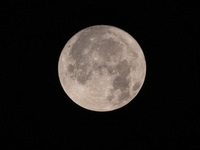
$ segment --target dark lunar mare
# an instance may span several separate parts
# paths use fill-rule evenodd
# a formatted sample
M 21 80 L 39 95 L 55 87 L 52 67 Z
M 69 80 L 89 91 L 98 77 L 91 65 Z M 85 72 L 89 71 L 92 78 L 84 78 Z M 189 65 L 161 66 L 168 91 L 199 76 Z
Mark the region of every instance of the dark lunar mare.
M 118 101 L 123 101 L 128 99 L 130 94 L 129 93 L 129 87 L 130 79 L 125 78 L 127 77 L 127 75 L 125 76 L 121 75 L 119 76 L 118 76 L 114 79 L 113 84 L 114 91 L 118 90 L 118 89 L 122 92 L 118 99 Z
M 99 38 L 99 42 L 97 42 L 93 43 L 92 48 L 90 49 L 97 51 L 98 55 L 104 59 L 105 61 L 109 62 L 111 61 L 111 57 L 113 57 L 120 54 L 121 53 L 123 48 L 122 47 L 119 43 L 115 41 L 111 38 L 105 39 Z
M 136 91 L 140 86 L 141 85 L 140 82 L 136 82 L 133 87 L 133 89 L 132 87 L 133 91 Z
M 83 85 L 90 79 L 91 79 L 92 74 L 92 70 L 88 70 L 92 67 L 88 67 L 91 66 L 91 62 L 88 61 L 91 56 L 91 50 L 93 49 L 90 49 L 90 52 L 86 54 L 83 54 L 83 50 L 86 49 L 88 49 L 89 46 L 93 44 L 90 40 L 90 38 L 93 38 L 100 37 L 104 34 L 106 33 L 105 27 L 102 28 L 92 27 L 91 28 L 83 31 L 79 33 L 78 37 L 75 43 L 73 44 L 69 53 L 69 57 L 70 56 L 75 60 L 75 64 L 74 66 L 70 64 L 68 67 L 68 70 L 71 74 L 72 78 L 78 79 L 77 80 L 78 82 Z M 98 39 L 97 41 L 99 41 Z

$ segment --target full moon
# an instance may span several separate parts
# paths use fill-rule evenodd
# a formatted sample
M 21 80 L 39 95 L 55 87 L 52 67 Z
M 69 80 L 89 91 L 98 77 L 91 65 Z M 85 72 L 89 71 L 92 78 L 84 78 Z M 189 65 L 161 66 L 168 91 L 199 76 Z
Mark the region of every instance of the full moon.
M 132 36 L 123 30 L 113 26 L 105 25 L 96 25 L 84 29 L 75 34 L 65 45 L 60 55 L 58 65 L 58 77 L 65 92 L 73 102 L 86 109 L 101 112 L 110 111 L 118 109 L 126 105 L 135 98 L 143 85 L 146 74 L 146 61 L 142 49 Z

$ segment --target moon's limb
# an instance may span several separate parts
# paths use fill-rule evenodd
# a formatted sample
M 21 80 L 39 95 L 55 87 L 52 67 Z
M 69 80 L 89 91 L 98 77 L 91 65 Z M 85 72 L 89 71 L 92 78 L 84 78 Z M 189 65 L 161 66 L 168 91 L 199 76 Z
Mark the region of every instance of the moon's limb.
M 83 107 L 90 110 L 99 111 L 108 111 L 116 109 L 121 107 L 125 105 L 131 101 L 137 94 L 141 88 L 143 84 L 146 73 L 146 64 L 145 60 L 144 55 L 139 45 L 129 34 L 122 30 L 118 28 L 104 25 L 94 26 L 82 30 L 73 36 L 65 46 L 60 56 L 58 67 L 60 81 L 62 86 L 64 90 L 67 94 L 74 102 Z

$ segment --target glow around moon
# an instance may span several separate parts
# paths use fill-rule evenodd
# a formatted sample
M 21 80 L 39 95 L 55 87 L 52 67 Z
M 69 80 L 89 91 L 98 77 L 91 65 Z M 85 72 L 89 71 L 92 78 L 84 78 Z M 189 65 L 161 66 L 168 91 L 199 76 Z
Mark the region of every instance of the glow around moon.
M 96 26 L 92 26 L 82 30 L 73 36 L 67 43 L 63 49 L 59 58 L 58 69 L 59 78 L 62 86 L 65 92 L 75 103 L 84 108 L 95 111 L 111 111 L 122 107 L 129 103 L 138 93 L 143 85 L 146 74 L 146 64 L 144 55 L 142 49 L 133 37 L 126 32 L 116 27 L 105 25 L 98 25 Z

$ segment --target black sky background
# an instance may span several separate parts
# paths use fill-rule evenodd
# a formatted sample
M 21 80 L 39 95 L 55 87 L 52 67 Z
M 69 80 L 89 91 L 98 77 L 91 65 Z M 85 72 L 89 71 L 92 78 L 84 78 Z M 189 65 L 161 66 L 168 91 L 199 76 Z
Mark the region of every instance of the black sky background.
M 199 20 L 198 9 L 198 5 L 190 3 L 171 3 L 167 2 L 155 3 L 151 1 L 138 4 L 134 3 L 117 2 L 111 3 L 102 1 L 65 3 L 57 2 L 55 3 L 45 2 L 27 2 L 23 3 L 15 2 L 9 3 L 1 6 L 2 29 L 1 33 L 3 46 L 0 53 L 3 66 L 1 70 L 2 77 L 1 92 L 1 111 L 3 109 L 1 121 L 1 135 L 4 143 L 7 149 L 15 149 L 19 147 L 22 149 L 76 149 L 80 148 L 85 149 L 114 149 L 118 148 L 123 149 L 140 149 L 147 148 L 172 149 L 194 149 L 200 147 L 199 131 L 200 122 L 198 111 L 200 104 L 196 94 L 199 86 L 199 78 L 198 73 L 199 67 L 197 63 L 199 38 L 197 40 L 199 28 L 197 24 Z M 64 92 L 59 81 L 57 69 L 59 56 L 66 42 L 76 33 L 86 27 L 99 24 L 112 25 L 120 28 L 126 31 L 134 37 L 138 42 L 143 50 L 146 59 L 147 67 L 147 72 L 145 81 L 141 90 L 135 99 L 123 108 L 113 111 L 105 113 L 93 112 L 82 108 L 72 102 Z

